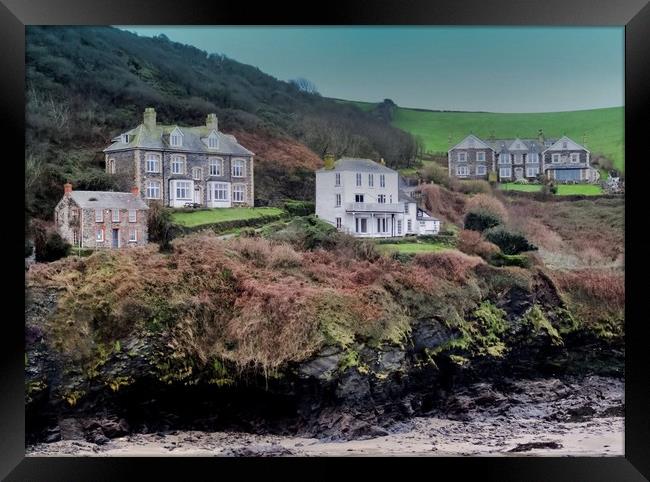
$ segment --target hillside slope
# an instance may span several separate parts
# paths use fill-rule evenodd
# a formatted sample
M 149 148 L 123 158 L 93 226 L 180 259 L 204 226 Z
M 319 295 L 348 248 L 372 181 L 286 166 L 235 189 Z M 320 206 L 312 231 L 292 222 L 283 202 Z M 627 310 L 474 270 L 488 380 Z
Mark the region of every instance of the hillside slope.
M 577 111 L 538 113 L 504 113 L 436 111 L 396 107 L 393 112 L 392 125 L 404 130 L 422 139 L 426 151 L 432 153 L 448 151 L 450 135 L 452 145 L 458 142 L 469 133 L 473 133 L 483 138 L 488 138 L 493 134 L 496 138 L 527 137 L 536 137 L 539 129 L 543 129 L 545 136 L 555 138 L 566 135 L 581 143 L 585 134 L 587 146 L 595 157 L 602 155 L 610 159 L 615 167 L 624 171 L 624 107 L 617 107 Z M 372 112 L 377 104 L 350 100 L 348 103 L 357 107 L 364 112 Z
M 274 175 L 278 170 L 304 184 L 325 153 L 383 158 L 392 166 L 416 156 L 416 143 L 412 136 L 366 113 L 315 94 L 302 92 L 293 84 L 276 79 L 253 66 L 242 64 L 219 54 L 210 54 L 193 47 L 173 42 L 163 36 L 148 38 L 110 27 L 29 27 L 26 31 L 26 167 L 27 212 L 33 216 L 49 218 L 65 181 L 71 181 L 78 189 L 128 189 L 127 180 L 111 179 L 104 175 L 102 150 L 115 135 L 138 124 L 145 106 L 155 106 L 160 123 L 203 124 L 207 112 L 218 114 L 220 129 L 227 133 L 235 133 L 260 157 L 256 174 L 257 199 L 277 191 L 293 196 L 313 195 L 312 189 L 294 194 L 292 185 L 285 185 L 285 177 Z M 272 175 L 267 175 L 266 169 L 273 169 Z

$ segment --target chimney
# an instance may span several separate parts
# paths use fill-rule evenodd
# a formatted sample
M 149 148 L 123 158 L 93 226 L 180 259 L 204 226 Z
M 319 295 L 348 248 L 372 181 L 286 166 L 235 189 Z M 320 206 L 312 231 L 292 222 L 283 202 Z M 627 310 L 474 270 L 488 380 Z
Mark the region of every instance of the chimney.
M 584 132 L 582 138 L 582 143 L 583 147 L 587 148 L 586 140 L 587 142 L 587 136 L 586 132 Z
M 384 158 L 380 158 L 380 164 L 385 166 L 385 162 Z
M 335 160 L 334 155 L 332 154 L 325 154 L 324 159 L 324 168 L 330 170 L 334 168 Z
M 540 129 L 538 131 L 538 142 L 543 145 L 544 143 L 544 138 L 543 131 L 544 130 Z
M 218 130 L 218 121 L 217 117 L 215 113 L 211 113 L 207 115 L 206 122 L 206 127 L 216 130 Z
M 148 130 L 154 130 L 156 126 L 156 110 L 152 107 L 146 107 L 144 113 L 143 118 L 143 122 L 145 126 Z
M 72 184 L 70 183 L 65 183 L 64 186 L 64 195 L 66 195 L 72 192 Z
M 135 196 L 138 197 L 139 195 L 139 188 L 137 186 L 133 186 L 131 189 L 131 193 Z
M 450 132 L 448 135 L 447 144 L 448 142 L 448 151 L 451 147 L 452 143 L 452 137 Z

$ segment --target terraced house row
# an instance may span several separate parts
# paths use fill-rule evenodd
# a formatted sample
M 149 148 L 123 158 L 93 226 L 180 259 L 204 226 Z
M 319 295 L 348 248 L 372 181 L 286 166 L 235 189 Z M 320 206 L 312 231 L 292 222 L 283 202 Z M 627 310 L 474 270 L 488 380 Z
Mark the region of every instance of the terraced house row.
M 191 127 L 157 124 L 155 108 L 146 108 L 143 115 L 143 123 L 115 137 L 111 145 L 104 150 L 107 172 L 111 174 L 127 174 L 146 201 L 161 201 L 168 207 L 182 207 L 192 205 L 211 207 L 254 206 L 253 153 L 238 143 L 235 137 L 219 131 L 216 114 L 208 114 L 205 125 Z
M 474 135 L 470 135 L 448 150 L 449 175 L 461 179 L 482 179 L 506 182 L 524 179 L 535 181 L 540 174 L 561 183 L 593 183 L 599 180 L 599 171 L 590 166 L 590 151 L 584 146 L 565 136 L 558 139 L 545 139 L 541 129 L 536 139 L 497 139 L 483 140 Z

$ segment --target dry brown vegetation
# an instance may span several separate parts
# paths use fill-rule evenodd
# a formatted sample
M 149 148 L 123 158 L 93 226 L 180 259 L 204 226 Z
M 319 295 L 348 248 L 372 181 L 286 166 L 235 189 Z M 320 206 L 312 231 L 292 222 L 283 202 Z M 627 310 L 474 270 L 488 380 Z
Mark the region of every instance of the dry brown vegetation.
M 459 250 L 469 255 L 479 256 L 484 259 L 488 259 L 499 251 L 499 247 L 494 244 L 484 240 L 480 232 L 471 230 L 461 230 L 458 235 L 458 238 L 456 246 Z
M 265 135 L 251 131 L 237 131 L 234 134 L 238 141 L 240 143 L 256 154 L 255 158 L 256 162 L 265 163 L 271 163 L 289 168 L 305 168 L 313 170 L 320 168 L 323 164 L 323 160 L 305 145 L 287 136 L 281 137 Z

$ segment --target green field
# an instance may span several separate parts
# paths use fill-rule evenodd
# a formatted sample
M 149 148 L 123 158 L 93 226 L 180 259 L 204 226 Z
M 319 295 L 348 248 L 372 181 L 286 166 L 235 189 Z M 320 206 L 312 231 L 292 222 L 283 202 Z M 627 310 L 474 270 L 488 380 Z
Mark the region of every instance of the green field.
M 611 159 L 619 170 L 624 171 L 624 108 L 620 107 L 577 111 L 540 113 L 491 113 L 469 112 L 450 112 L 419 110 L 397 107 L 392 124 L 423 139 L 427 152 L 446 152 L 449 147 L 449 135 L 453 146 L 470 133 L 485 139 L 489 138 L 493 130 L 495 138 L 512 138 L 516 137 L 535 138 L 539 129 L 543 129 L 544 135 L 551 138 L 558 138 L 565 134 L 577 142 L 582 144 L 585 133 L 587 147 L 593 156 L 601 154 Z M 371 110 L 376 104 L 356 101 L 350 103 L 365 111 Z
M 557 195 L 583 195 L 588 196 L 599 195 L 604 193 L 599 185 L 585 184 L 576 184 L 570 185 L 558 185 Z M 541 185 L 537 184 L 527 184 L 505 183 L 498 186 L 502 190 L 509 190 L 529 192 L 537 192 L 541 190 Z
M 187 227 L 194 227 L 206 224 L 211 224 L 225 221 L 244 220 L 262 218 L 269 216 L 275 216 L 284 213 L 282 209 L 270 207 L 260 207 L 254 208 L 240 207 L 234 208 L 219 208 L 186 212 L 182 211 L 177 211 L 172 213 L 172 222 Z
M 402 253 L 421 253 L 441 251 L 451 249 L 449 246 L 443 244 L 411 242 L 413 243 L 378 244 L 377 246 L 381 252 L 388 253 L 396 251 Z

